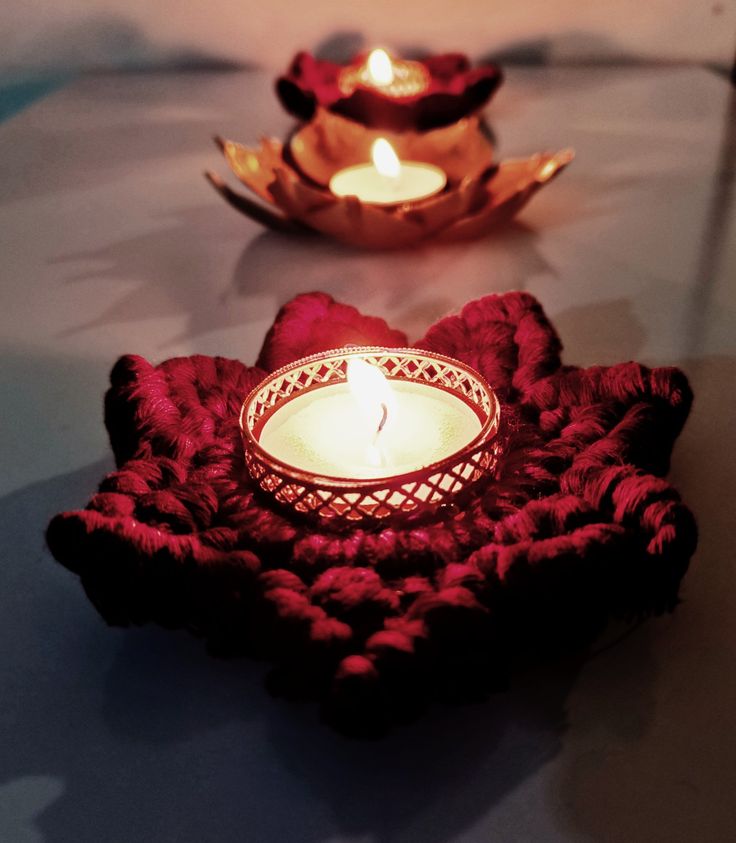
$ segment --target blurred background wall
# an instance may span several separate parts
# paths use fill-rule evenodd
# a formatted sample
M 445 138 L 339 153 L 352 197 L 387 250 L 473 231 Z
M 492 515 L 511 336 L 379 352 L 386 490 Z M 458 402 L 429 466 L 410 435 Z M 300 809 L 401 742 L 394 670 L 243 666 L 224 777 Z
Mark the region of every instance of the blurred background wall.
M 505 60 L 532 63 L 619 62 L 697 62 L 726 69 L 732 61 L 736 31 L 736 0 L 423 0 L 378 0 L 354 2 L 343 0 L 212 0 L 199 3 L 165 0 L 2 0 L 0 15 L 0 72 L 13 73 L 40 70 L 69 71 L 126 67 L 235 64 L 252 64 L 274 69 L 282 68 L 297 48 L 358 46 L 362 37 L 367 44 L 381 44 L 400 49 L 459 49 L 475 57 L 495 54 Z

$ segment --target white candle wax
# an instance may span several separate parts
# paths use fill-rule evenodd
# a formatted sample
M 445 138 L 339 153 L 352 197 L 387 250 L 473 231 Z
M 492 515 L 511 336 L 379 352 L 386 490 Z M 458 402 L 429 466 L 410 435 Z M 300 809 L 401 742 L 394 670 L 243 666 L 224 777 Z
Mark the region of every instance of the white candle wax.
M 392 397 L 387 421 L 381 432 L 377 433 L 380 417 L 379 409 L 369 412 L 358 402 L 346 383 L 334 384 L 298 396 L 275 412 L 263 427 L 259 439 L 260 446 L 278 460 L 300 469 L 320 476 L 362 479 L 386 477 L 410 472 L 438 461 L 460 450 L 471 442 L 481 430 L 481 423 L 476 413 L 458 397 L 425 383 L 390 381 Z
M 395 177 L 384 176 L 370 163 L 352 166 L 337 172 L 330 180 L 330 190 L 337 196 L 356 196 L 363 202 L 382 205 L 398 204 L 409 201 L 414 201 L 432 196 L 442 190 L 446 183 L 446 175 L 441 169 L 430 164 L 413 162 L 402 162 L 399 175 Z
M 337 196 L 354 196 L 366 203 L 382 205 L 390 205 L 427 198 L 441 191 L 446 183 L 446 174 L 440 168 L 430 164 L 414 162 L 401 162 L 390 144 L 383 138 L 379 138 L 373 143 L 371 151 L 372 162 L 348 167 L 335 173 L 330 180 L 330 190 Z

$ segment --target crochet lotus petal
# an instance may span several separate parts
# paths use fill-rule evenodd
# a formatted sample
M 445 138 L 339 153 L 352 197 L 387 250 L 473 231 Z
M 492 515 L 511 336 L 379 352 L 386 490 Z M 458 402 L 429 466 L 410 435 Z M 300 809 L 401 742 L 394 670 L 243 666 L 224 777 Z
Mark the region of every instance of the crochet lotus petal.
M 391 329 L 383 319 L 361 315 L 354 307 L 338 303 L 325 293 L 314 293 L 297 297 L 281 308 L 272 327 L 268 332 L 257 362 L 258 366 L 269 371 L 273 371 L 298 359 L 320 352 L 350 344 L 367 346 L 406 347 L 409 341 L 403 332 Z
M 559 339 L 538 302 L 525 292 L 487 296 L 434 325 L 417 345 L 456 357 L 478 368 L 497 390 L 502 403 L 503 449 L 498 478 L 478 492 L 461 512 L 441 512 L 431 522 L 372 532 L 328 533 L 287 517 L 258 495 L 245 473 L 237 415 L 244 397 L 271 369 L 340 342 L 406 344 L 404 334 L 319 292 L 298 297 L 281 309 L 254 368 L 224 358 L 182 357 L 154 366 L 139 357 L 125 356 L 114 367 L 106 400 L 106 423 L 117 464 L 84 510 L 59 514 L 48 525 L 47 541 L 56 559 L 79 576 L 89 597 L 108 623 L 126 626 L 151 622 L 187 629 L 205 638 L 212 652 L 225 655 L 250 654 L 273 661 L 270 689 L 279 694 L 319 698 L 328 721 L 345 732 L 375 734 L 418 714 L 431 699 L 474 700 L 503 685 L 518 659 L 589 641 L 611 617 L 643 616 L 672 610 L 697 539 L 695 521 L 674 488 L 664 480 L 673 446 L 693 400 L 685 375 L 674 368 L 649 369 L 636 363 L 586 369 L 561 365 Z

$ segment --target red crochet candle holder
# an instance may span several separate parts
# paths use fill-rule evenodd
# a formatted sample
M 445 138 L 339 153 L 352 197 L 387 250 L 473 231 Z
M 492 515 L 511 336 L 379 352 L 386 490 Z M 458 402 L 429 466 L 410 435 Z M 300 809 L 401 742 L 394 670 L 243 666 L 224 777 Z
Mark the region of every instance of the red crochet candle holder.
M 153 622 L 201 635 L 215 654 L 264 657 L 275 665 L 268 682 L 275 693 L 320 699 L 325 718 L 342 731 L 372 735 L 419 714 L 430 700 L 474 700 L 502 686 L 518 661 L 589 641 L 611 617 L 639 617 L 672 610 L 697 540 L 695 522 L 674 488 L 664 480 L 673 444 L 687 417 L 692 397 L 685 375 L 673 368 L 649 369 L 634 362 L 586 369 L 561 364 L 559 339 L 536 300 L 524 293 L 487 296 L 433 326 L 415 346 L 455 358 L 477 370 L 493 387 L 501 404 L 501 454 L 495 479 L 472 494 L 459 512 L 440 510 L 426 523 L 337 533 L 288 516 L 257 488 L 246 471 L 238 419 L 243 399 L 267 374 L 302 357 L 347 344 L 406 347 L 406 335 L 321 293 L 300 296 L 283 307 L 268 334 L 255 368 L 224 358 L 177 358 L 155 366 L 136 356 L 123 357 L 114 367 L 105 405 L 106 422 L 118 468 L 104 479 L 85 510 L 58 514 L 48 526 L 47 541 L 56 559 L 77 575 L 107 623 L 126 626 Z
M 481 377 L 463 364 L 445 356 L 415 349 L 389 349 L 381 347 L 362 347 L 327 351 L 299 360 L 276 371 L 250 393 L 241 410 L 240 425 L 243 436 L 246 466 L 253 481 L 291 515 L 310 517 L 322 528 L 347 529 L 395 526 L 402 520 L 436 516 L 438 508 L 457 505 L 474 484 L 489 478 L 495 468 L 498 451 L 499 404 L 493 391 Z M 441 460 L 409 473 L 375 479 L 325 477 L 301 470 L 276 458 L 261 446 L 258 433 L 266 420 L 301 394 L 329 385 L 347 382 L 347 361 L 356 357 L 378 368 L 389 381 L 421 382 L 452 393 L 472 410 L 482 423 L 479 432 L 467 446 Z
M 295 57 L 287 73 L 277 79 L 276 90 L 283 107 L 300 121 L 310 121 L 319 107 L 372 128 L 394 131 L 426 131 L 449 125 L 480 110 L 491 98 L 504 79 L 501 70 L 494 62 L 472 67 L 466 55 L 454 53 L 433 56 L 417 62 L 398 61 L 394 64 L 399 78 L 395 89 L 385 90 L 366 83 L 361 74 L 367 55 L 357 55 L 347 66 L 317 59 L 307 52 L 300 52 Z M 401 90 L 401 79 L 405 75 L 413 80 Z M 422 82 L 414 84 L 420 76 Z

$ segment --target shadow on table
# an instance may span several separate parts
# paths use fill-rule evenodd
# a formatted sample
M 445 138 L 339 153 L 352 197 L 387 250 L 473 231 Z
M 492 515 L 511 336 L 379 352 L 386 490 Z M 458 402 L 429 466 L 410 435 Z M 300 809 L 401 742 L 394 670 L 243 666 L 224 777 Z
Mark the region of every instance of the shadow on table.
M 448 278 L 461 278 L 464 300 L 510 289 L 523 289 L 538 275 L 555 275 L 538 248 L 538 232 L 520 222 L 509 223 L 483 239 L 469 243 L 433 245 L 391 252 L 361 251 L 316 235 L 288 236 L 272 232 L 259 232 L 242 250 L 233 269 L 225 257 L 251 225 L 223 207 L 202 206 L 183 210 L 157 221 L 142 234 L 97 249 L 57 256 L 52 263 L 62 268 L 64 284 L 97 281 L 121 282 L 121 294 L 110 293 L 109 304 L 98 315 L 63 332 L 64 336 L 139 320 L 183 316 L 185 327 L 159 339 L 163 351 L 177 343 L 215 331 L 273 318 L 278 307 L 300 292 L 321 290 L 376 315 L 391 314 L 391 322 L 420 337 L 431 322 L 462 304 Z
M 430 843 L 448 840 L 475 823 L 503 797 L 557 755 L 565 728 L 564 702 L 578 667 L 569 663 L 555 670 L 536 672 L 513 692 L 473 706 L 435 709 L 426 717 L 377 742 L 357 742 L 343 738 L 317 722 L 313 705 L 283 703 L 265 696 L 251 666 L 244 666 L 251 683 L 250 693 L 232 696 L 239 706 L 227 731 L 242 745 L 224 757 L 220 771 L 207 773 L 213 786 L 227 789 L 232 799 L 220 807 L 218 821 L 207 820 L 220 839 L 236 839 L 238 831 L 251 830 L 257 840 L 321 841 L 344 836 L 365 836 L 378 841 L 421 840 Z M 175 708 L 180 697 L 166 680 L 167 671 L 181 689 L 200 696 L 196 717 L 178 716 L 179 733 L 167 732 L 168 740 L 178 743 L 217 723 L 219 691 L 208 691 L 216 705 L 202 699 L 196 678 L 176 679 L 180 671 L 163 663 L 160 654 L 153 663 L 133 641 L 122 653 L 107 679 L 105 719 L 116 738 L 138 743 L 144 735 L 153 744 L 161 743 L 162 735 L 141 726 L 149 707 L 148 694 L 132 695 L 130 689 L 142 672 L 147 687 L 155 673 L 155 685 L 162 695 L 160 712 Z M 241 789 L 225 782 L 231 778 L 240 783 Z M 151 755 L 161 755 L 160 746 Z
M 498 228 L 480 240 L 457 243 L 426 244 L 394 251 L 375 251 L 359 250 L 318 235 L 289 236 L 267 231 L 253 239 L 243 251 L 233 273 L 231 296 L 248 300 L 269 294 L 279 307 L 300 292 L 320 290 L 371 313 L 391 314 L 391 323 L 403 329 L 412 337 L 421 336 L 429 325 L 438 318 L 461 307 L 464 302 L 490 293 L 526 288 L 533 277 L 555 273 L 538 249 L 538 232 L 523 223 L 515 221 Z M 458 288 L 462 289 L 462 299 L 458 300 Z M 457 286 L 450 281 L 457 278 Z
M 730 397 L 736 389 L 736 357 L 716 356 L 679 361 L 696 393 L 692 414 L 677 444 L 669 478 L 693 510 L 699 523 L 699 546 L 683 584 L 681 604 L 674 615 L 645 625 L 657 681 L 641 674 L 640 631 L 586 669 L 584 681 L 577 682 L 568 713 L 572 725 L 566 739 L 563 763 L 557 763 L 549 801 L 560 806 L 563 823 L 583 838 L 608 843 L 720 843 L 732 839 L 736 823 L 736 806 L 730 796 L 736 788 L 736 673 L 733 669 L 736 634 L 736 568 L 732 561 L 736 540 L 732 501 L 736 498 L 736 407 Z M 690 330 L 697 330 L 700 317 L 696 313 Z
M 178 316 L 186 317 L 186 325 L 179 335 L 165 336 L 158 328 L 162 350 L 183 338 L 194 338 L 214 330 L 242 324 L 249 316 L 246 309 L 226 305 L 222 300 L 226 293 L 230 267 L 220 259 L 222 250 L 232 246 L 231 241 L 241 242 L 243 231 L 243 222 L 227 214 L 225 225 L 216 207 L 196 206 L 154 218 L 141 234 L 94 249 L 58 255 L 48 262 L 61 268 L 60 282 L 71 285 L 87 282 L 120 282 L 121 294 L 110 293 L 110 303 L 93 318 L 61 332 L 61 336 L 74 335 L 85 331 L 142 320 L 152 320 Z
M 609 301 L 583 304 L 569 307 L 555 315 L 552 321 L 564 347 L 564 361 L 578 366 L 601 365 L 614 365 L 628 359 L 636 359 L 647 340 L 646 329 L 632 308 L 632 302 L 625 298 L 617 298 Z
M 0 198 L 4 203 L 53 195 L 56 201 L 65 192 L 74 194 L 86 189 L 92 190 L 110 184 L 109 203 L 116 202 L 114 185 L 129 176 L 132 168 L 147 164 L 153 167 L 158 161 L 164 168 L 172 158 L 182 159 L 199 151 L 209 153 L 209 139 L 213 132 L 213 116 L 190 107 L 188 114 L 185 106 L 168 106 L 174 117 L 164 120 L 143 120 L 138 112 L 128 119 L 78 127 L 73 132 L 57 126 L 15 126 L 11 121 L 6 128 L 6 147 Z M 18 141 L 14 147 L 10 146 L 17 131 Z M 197 84 L 205 88 L 206 75 Z M 192 174 L 195 179 L 198 175 L 195 163 Z M 161 110 L 167 106 L 161 97 Z M 137 83 L 145 87 L 145 78 Z M 155 81 L 148 86 L 155 87 Z
M 185 635 L 152 628 L 123 631 L 107 629 L 86 600 L 77 580 L 42 551 L 42 529 L 55 510 L 81 504 L 110 465 L 97 463 L 82 470 L 27 487 L 0 500 L 0 523 L 9 552 L 4 559 L 6 584 L 0 596 L 0 635 L 10 651 L 0 666 L 3 685 L 3 721 L 8 725 L 0 740 L 0 840 L 30 839 L 33 832 L 46 841 L 156 840 L 273 840 L 326 841 L 340 835 L 364 834 L 382 842 L 412 838 L 440 843 L 470 826 L 508 793 L 558 754 L 565 725 L 564 702 L 580 665 L 568 662 L 523 676 L 512 691 L 475 706 L 436 709 L 423 719 L 376 743 L 343 739 L 317 721 L 315 705 L 287 703 L 269 698 L 262 686 L 263 667 L 243 660 L 224 662 L 208 658 L 201 643 Z

